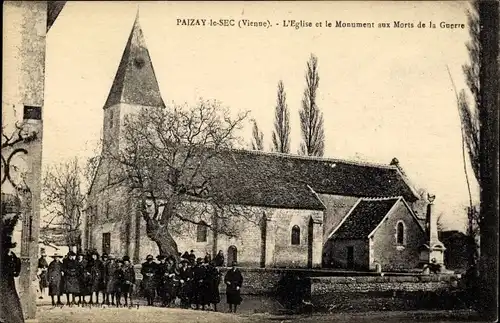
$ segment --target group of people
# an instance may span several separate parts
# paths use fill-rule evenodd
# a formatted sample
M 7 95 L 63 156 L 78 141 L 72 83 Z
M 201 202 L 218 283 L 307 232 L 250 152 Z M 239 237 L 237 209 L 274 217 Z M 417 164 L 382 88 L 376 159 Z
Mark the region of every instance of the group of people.
M 86 296 L 90 296 L 88 304 L 99 304 L 99 296 L 101 292 L 103 296 L 102 304 L 112 305 L 114 304 L 121 305 L 121 296 L 124 297 L 125 305 L 128 305 L 135 280 L 135 271 L 128 256 L 122 258 L 117 260 L 111 255 L 110 256 L 103 254 L 102 259 L 96 251 L 85 254 L 79 253 L 78 255 L 71 250 L 62 261 L 63 256 L 56 254 L 52 255 L 53 260 L 47 266 L 46 255 L 42 254 L 38 264 L 39 269 L 40 289 L 43 295 L 43 290 L 47 287 L 53 306 L 62 305 L 61 296 L 66 293 L 66 305 L 87 304 Z
M 180 303 L 181 307 L 207 310 L 211 308 L 217 312 L 217 305 L 221 300 L 219 290 L 222 276 L 218 267 L 223 266 L 224 260 L 222 251 L 212 260 L 209 254 L 203 258 L 196 258 L 194 252 L 181 254 L 177 259 L 172 256 L 166 257 L 161 255 L 157 256 L 155 261 L 153 255 L 148 255 L 141 267 L 142 280 L 140 284 L 136 284 L 136 274 L 133 265 L 127 255 L 118 260 L 112 255 L 103 254 L 101 258 L 96 250 L 83 254 L 77 254 L 71 251 L 64 258 L 57 254 L 52 255 L 53 260 L 48 264 L 44 253 L 39 260 L 40 291 L 48 287 L 53 306 L 62 305 L 61 296 L 66 293 L 66 305 L 99 304 L 99 294 L 103 295 L 101 304 L 115 306 L 132 306 L 132 294 L 135 288 L 146 298 L 148 306 L 153 306 L 158 298 L 164 307 L 171 306 L 175 303 Z M 236 312 L 237 307 L 242 301 L 240 291 L 243 282 L 243 278 L 235 261 L 224 277 L 226 288 L 227 303 L 231 312 Z M 122 305 L 122 295 L 124 300 Z

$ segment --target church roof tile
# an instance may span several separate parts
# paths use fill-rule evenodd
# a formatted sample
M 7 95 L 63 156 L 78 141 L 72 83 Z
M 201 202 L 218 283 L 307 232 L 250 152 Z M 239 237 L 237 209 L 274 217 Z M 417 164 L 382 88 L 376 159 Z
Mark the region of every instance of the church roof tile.
M 334 232 L 333 237 L 335 239 L 367 239 L 371 232 L 377 227 L 392 208 L 401 198 L 395 197 L 396 198 L 376 199 L 361 199 L 346 217 L 345 219 L 338 229 Z
M 218 156 L 217 162 L 212 162 L 207 168 L 216 182 L 214 186 L 224 197 L 230 203 L 256 204 L 295 207 L 324 207 L 319 200 L 317 194 L 325 194 L 366 197 L 404 196 L 407 201 L 415 201 L 417 198 L 412 189 L 405 181 L 398 169 L 394 166 L 352 162 L 340 160 L 241 150 L 229 150 L 221 152 Z

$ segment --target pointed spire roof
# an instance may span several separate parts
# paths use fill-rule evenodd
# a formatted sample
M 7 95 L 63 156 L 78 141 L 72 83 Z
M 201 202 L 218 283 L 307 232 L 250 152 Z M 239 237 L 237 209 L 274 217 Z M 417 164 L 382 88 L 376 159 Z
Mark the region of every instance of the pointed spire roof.
M 124 103 L 135 104 L 145 106 L 164 106 L 150 56 L 145 41 L 142 30 L 139 23 L 139 11 L 138 9 L 135 21 L 125 48 L 114 80 L 104 108 L 120 103 Z

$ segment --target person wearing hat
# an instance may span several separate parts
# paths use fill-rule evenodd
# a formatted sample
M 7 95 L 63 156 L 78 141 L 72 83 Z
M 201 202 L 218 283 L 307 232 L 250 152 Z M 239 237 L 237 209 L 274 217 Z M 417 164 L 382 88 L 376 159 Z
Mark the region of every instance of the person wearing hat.
M 181 306 L 184 308 L 188 308 L 190 304 L 190 300 L 192 297 L 192 282 L 193 274 L 192 270 L 189 266 L 189 262 L 187 259 L 183 259 L 180 261 L 181 266 L 179 270 L 180 285 L 180 289 L 179 296 L 181 300 Z
M 103 279 L 103 272 L 104 270 L 102 261 L 99 259 L 99 255 L 96 250 L 91 252 L 90 258 L 87 264 L 87 269 L 90 273 L 90 300 L 89 304 L 94 304 L 93 299 L 93 294 L 95 294 L 95 298 L 96 300 L 95 304 L 99 304 L 99 292 L 100 292 Z
M 125 277 L 125 273 L 123 267 L 123 260 L 119 258 L 116 262 L 117 267 L 115 271 L 114 272 L 114 281 L 115 283 L 113 288 L 114 290 L 114 296 L 116 299 L 116 305 L 117 307 L 121 307 L 121 302 L 122 286 L 124 285 Z
M 179 272 L 176 263 L 176 258 L 172 255 L 167 258 L 167 268 L 166 275 L 167 279 L 165 295 L 165 301 L 167 306 L 171 304 L 177 297 L 180 286 L 179 277 Z
M 167 278 L 168 272 L 168 264 L 164 255 L 159 255 L 155 258 L 160 262 L 157 265 L 157 269 L 155 273 L 156 287 L 156 292 L 162 300 L 162 305 L 164 308 L 167 304 L 166 296 L 167 292 L 168 276 Z
M 205 310 L 205 296 L 204 298 L 205 292 L 206 268 L 203 264 L 202 258 L 197 258 L 195 267 L 193 269 L 193 299 L 192 303 L 196 305 L 196 309 L 201 309 Z
M 229 304 L 229 308 L 230 312 L 236 313 L 237 306 L 240 305 L 242 300 L 240 290 L 243 282 L 243 278 L 241 273 L 237 267 L 237 262 L 233 260 L 231 269 L 227 272 L 225 276 L 224 281 L 226 285 L 226 291 L 227 303 Z
M 189 253 L 188 259 L 191 265 L 191 266 L 195 266 L 196 259 L 197 259 L 195 254 L 194 251 L 195 250 L 190 250 L 190 255 Z
M 128 307 L 128 301 L 130 298 L 130 306 L 132 306 L 131 296 L 136 280 L 135 275 L 135 271 L 133 265 L 131 264 L 129 256 L 124 256 L 122 260 L 123 261 L 123 265 L 122 269 L 123 273 L 123 279 L 121 287 L 121 292 L 124 297 L 124 305 Z
M 102 294 L 103 299 L 102 304 L 103 305 L 105 304 L 106 298 L 107 292 L 106 294 L 107 276 L 107 268 L 109 261 L 108 255 L 107 253 L 103 253 L 101 257 L 102 266 L 101 269 L 101 273 L 102 277 L 101 281 L 100 290 Z
M 148 255 L 146 258 L 146 262 L 143 263 L 141 267 L 141 273 L 143 277 L 141 285 L 144 292 L 144 295 L 147 299 L 147 306 L 153 306 L 155 297 L 156 285 L 156 274 L 158 265 L 152 261 L 154 259 L 152 255 Z
M 76 259 L 76 254 L 72 251 L 68 252 L 68 257 L 63 263 L 64 287 L 65 292 L 67 301 L 67 305 L 75 305 L 75 295 L 79 295 L 80 291 L 80 278 L 83 273 L 83 269 Z M 72 300 L 70 304 L 70 295 L 72 295 Z
M 207 264 L 207 281 L 206 279 L 207 286 L 206 295 L 207 299 L 205 300 L 206 304 L 212 304 L 214 311 L 217 311 L 217 304 L 220 303 L 220 296 L 219 287 L 221 279 L 221 275 L 219 269 L 215 265 L 214 260 Z
M 43 299 L 43 295 L 45 294 L 45 290 L 48 286 L 47 276 L 48 262 L 47 264 L 45 249 L 41 248 L 41 255 L 38 261 L 38 270 L 39 286 L 40 294 L 39 299 Z
M 89 295 L 90 294 L 91 276 L 90 272 L 87 267 L 87 263 L 88 263 L 87 259 L 85 259 L 85 253 L 81 252 L 77 254 L 77 262 L 78 264 L 81 268 L 82 275 L 79 277 L 80 281 L 80 292 L 78 296 L 78 305 L 82 304 L 85 305 L 86 303 L 85 296 Z
M 63 305 L 61 301 L 63 273 L 62 274 L 63 265 L 61 261 L 63 257 L 56 253 L 50 257 L 54 259 L 50 263 L 48 267 L 47 275 L 48 285 L 48 290 L 50 297 L 51 295 L 52 306 L 56 306 Z M 53 296 L 57 296 L 57 303 L 56 303 Z
M 222 267 L 224 264 L 224 255 L 222 250 L 219 250 L 219 251 L 215 258 L 214 259 L 214 265 L 217 267 Z
M 116 285 L 117 285 L 116 277 L 115 272 L 118 268 L 118 265 L 114 256 L 110 254 L 108 257 L 109 260 L 106 269 L 106 299 L 105 304 L 115 306 Z M 111 297 L 111 301 L 110 303 L 110 299 Z

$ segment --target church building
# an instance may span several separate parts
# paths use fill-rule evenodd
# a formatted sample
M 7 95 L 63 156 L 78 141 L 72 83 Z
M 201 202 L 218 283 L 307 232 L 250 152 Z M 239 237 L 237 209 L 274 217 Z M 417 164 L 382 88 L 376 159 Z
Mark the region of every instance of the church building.
M 231 192 L 228 204 L 248 206 L 260 214 L 260 220 L 255 222 L 240 221 L 241 230 L 237 236 L 231 237 L 211 231 L 208 226 L 184 223 L 180 234 L 172 234 L 181 252 L 193 250 L 197 256 L 213 255 L 222 249 L 227 264 L 236 259 L 240 266 L 259 267 L 289 267 L 312 268 L 327 266 L 373 270 L 378 266 L 395 267 L 402 269 L 416 266 L 419 257 L 417 249 L 427 241 L 423 222 L 412 210 L 412 204 L 419 200 L 419 195 L 409 183 L 398 164 L 375 164 L 335 159 L 241 150 L 231 150 L 223 153 L 223 162 L 212 166 L 232 180 L 224 187 L 217 188 Z M 90 189 L 83 236 L 84 247 L 121 256 L 128 255 L 137 264 L 149 254 L 158 255 L 157 244 L 147 237 L 145 223 L 137 209 L 137 202 L 124 186 L 109 185 L 110 165 L 102 158 Z M 114 142 L 119 143 L 125 115 L 143 108 L 165 107 L 139 22 L 136 18 L 104 108 L 103 133 L 105 143 Z

